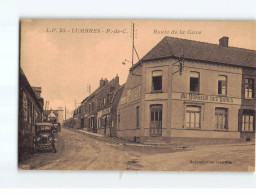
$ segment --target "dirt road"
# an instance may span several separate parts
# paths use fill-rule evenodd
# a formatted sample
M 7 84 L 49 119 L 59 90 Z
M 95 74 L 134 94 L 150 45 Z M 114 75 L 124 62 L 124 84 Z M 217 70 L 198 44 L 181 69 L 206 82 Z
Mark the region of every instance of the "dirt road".
M 255 153 L 254 144 L 249 143 L 203 146 L 198 147 L 183 151 L 179 150 L 154 151 L 152 148 L 144 149 L 108 143 L 89 137 L 74 130 L 70 130 L 63 128 L 61 132 L 57 134 L 58 143 L 57 147 L 58 151 L 57 153 L 41 153 L 34 156 L 29 161 L 30 169 L 49 170 L 139 170 L 194 171 L 254 171 L 254 162 L 255 162 L 253 153 Z

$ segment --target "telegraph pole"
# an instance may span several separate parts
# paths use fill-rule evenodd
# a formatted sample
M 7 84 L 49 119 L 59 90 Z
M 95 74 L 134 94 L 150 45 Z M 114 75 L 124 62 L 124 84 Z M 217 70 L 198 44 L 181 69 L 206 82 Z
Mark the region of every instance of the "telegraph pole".
M 90 96 L 91 92 L 91 85 L 89 84 L 87 84 L 87 91 L 89 94 Z
M 66 120 L 66 104 L 65 106 L 65 122 Z
M 132 23 L 132 66 L 133 68 L 134 56 L 134 23 Z

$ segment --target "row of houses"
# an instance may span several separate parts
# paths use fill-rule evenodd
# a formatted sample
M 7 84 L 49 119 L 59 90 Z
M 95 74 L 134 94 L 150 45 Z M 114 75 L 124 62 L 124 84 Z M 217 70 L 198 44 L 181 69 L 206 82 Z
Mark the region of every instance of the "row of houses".
M 119 84 L 119 77 L 118 75 L 110 81 L 106 79 L 101 79 L 99 82 L 99 87 L 91 94 L 83 100 L 78 108 L 74 110 L 73 118 L 65 121 L 64 124 L 69 127 L 91 131 L 96 133 L 105 134 L 111 136 L 116 136 L 117 118 L 117 108 L 124 86 Z
M 171 37 L 165 37 L 136 64 L 130 68 L 129 74 L 125 85 L 119 86 L 119 78 L 117 77 L 110 81 L 101 79 L 99 88 L 81 102 L 81 106 L 75 110 L 74 119 L 78 124 L 77 128 L 81 128 L 98 133 L 102 133 L 141 143 L 171 142 L 193 142 L 197 141 L 214 142 L 221 140 L 232 141 L 241 139 L 248 140 L 254 140 L 256 122 L 255 118 L 256 108 L 256 51 L 229 46 L 229 37 L 223 37 L 219 40 L 219 44 L 213 44 Z

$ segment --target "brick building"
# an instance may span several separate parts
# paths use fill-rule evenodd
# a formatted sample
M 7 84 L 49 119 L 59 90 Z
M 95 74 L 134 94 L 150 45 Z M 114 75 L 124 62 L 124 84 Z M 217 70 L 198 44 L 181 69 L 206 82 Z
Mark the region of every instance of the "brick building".
M 118 123 L 117 136 L 125 139 L 134 140 L 142 143 L 163 142 L 193 142 L 198 140 L 208 142 L 231 141 L 239 140 L 241 137 L 248 140 L 255 137 L 255 105 L 256 101 L 255 97 L 256 67 L 256 52 L 252 50 L 230 47 L 228 44 L 228 37 L 224 37 L 219 40 L 219 44 L 212 44 L 177 38 L 165 37 L 136 64 L 131 69 L 117 109 L 120 118 Z

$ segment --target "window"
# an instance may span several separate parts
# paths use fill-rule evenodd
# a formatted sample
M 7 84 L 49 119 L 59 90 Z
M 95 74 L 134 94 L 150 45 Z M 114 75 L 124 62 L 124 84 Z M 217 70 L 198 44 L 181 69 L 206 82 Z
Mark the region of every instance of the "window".
M 136 108 L 136 128 L 139 128 L 140 124 L 140 118 L 139 113 L 140 115 L 139 111 L 140 107 L 138 105 Z
M 155 106 L 154 108 L 152 105 L 151 112 L 151 122 L 156 121 L 162 121 L 162 107 L 159 107 L 159 108 Z
M 249 98 L 254 98 L 254 80 L 252 79 L 247 78 L 246 80 L 245 78 L 245 98 L 251 99 Z
M 254 111 L 250 110 L 243 110 L 242 121 L 242 131 L 254 131 L 255 127 L 255 122 Z
M 227 110 L 226 108 L 215 108 L 215 130 L 226 130 L 228 129 L 228 125 Z
M 162 90 L 162 71 L 153 71 L 152 74 L 152 91 L 155 92 L 161 92 Z
M 105 107 L 106 103 L 106 98 L 104 96 L 103 100 L 103 104 Z
M 185 127 L 188 128 L 200 128 L 200 122 L 201 108 L 197 106 L 187 106 L 185 114 Z
M 199 92 L 199 80 L 200 76 L 199 78 L 200 74 L 197 72 L 190 72 L 190 92 Z
M 218 80 L 218 94 L 221 95 L 227 95 L 227 77 L 222 75 L 219 75 Z

